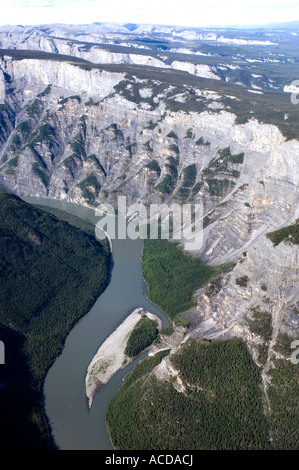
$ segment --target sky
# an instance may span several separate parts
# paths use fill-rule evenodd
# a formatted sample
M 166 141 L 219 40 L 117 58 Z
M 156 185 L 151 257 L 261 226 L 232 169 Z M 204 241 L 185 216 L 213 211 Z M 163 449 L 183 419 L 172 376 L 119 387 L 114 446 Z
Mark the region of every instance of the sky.
M 77 24 L 85 24 L 96 22 L 136 23 L 174 25 L 195 27 L 225 25 L 264 24 L 268 23 L 294 21 L 299 20 L 299 0 L 246 0 L 225 0 L 183 0 L 179 1 L 169 0 L 84 0 L 0 0 L 0 25 L 11 24 L 18 24 L 27 25 L 56 23 Z

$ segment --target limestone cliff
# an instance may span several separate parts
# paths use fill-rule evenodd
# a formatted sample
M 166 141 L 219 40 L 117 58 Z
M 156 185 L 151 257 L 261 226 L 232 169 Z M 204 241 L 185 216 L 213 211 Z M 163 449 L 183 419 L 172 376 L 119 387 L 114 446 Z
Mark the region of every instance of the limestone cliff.
M 47 196 L 93 206 L 105 201 L 116 205 L 118 195 L 126 195 L 129 203 L 135 202 L 202 202 L 204 210 L 204 244 L 198 254 L 211 265 L 233 260 L 237 266 L 218 283 L 197 293 L 197 312 L 192 313 L 192 330 L 186 336 L 237 335 L 245 339 L 257 363 L 263 367 L 265 388 L 268 382 L 267 372 L 270 367 L 278 334 L 283 332 L 294 338 L 298 332 L 298 320 L 294 313 L 299 301 L 298 278 L 298 246 L 281 244 L 275 248 L 266 237 L 267 233 L 293 222 L 298 218 L 299 186 L 298 166 L 299 142 L 285 137 L 277 126 L 260 122 L 254 117 L 241 124 L 231 109 L 221 104 L 224 92 L 184 84 L 174 85 L 168 78 L 152 79 L 136 73 L 113 72 L 108 68 L 54 59 L 22 59 L 4 55 L 0 63 L 6 86 L 6 105 L 1 108 L 0 182 L 19 195 Z M 268 320 L 267 339 L 256 333 L 252 323 L 259 317 Z M 199 105 L 199 110 L 183 107 L 191 101 Z M 175 348 L 182 342 L 182 335 L 178 335 Z M 109 56 L 102 60 L 114 60 Z

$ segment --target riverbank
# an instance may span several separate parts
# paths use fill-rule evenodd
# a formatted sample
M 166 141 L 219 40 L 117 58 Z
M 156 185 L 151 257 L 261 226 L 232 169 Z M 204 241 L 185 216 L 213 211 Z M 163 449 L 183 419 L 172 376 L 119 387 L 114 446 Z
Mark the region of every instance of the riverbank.
M 129 358 L 125 353 L 126 346 L 133 330 L 144 314 L 148 318 L 157 322 L 158 324 L 158 331 L 163 326 L 158 316 L 145 311 L 143 308 L 137 308 L 128 316 L 104 342 L 98 350 L 88 367 L 85 381 L 86 391 L 86 395 L 88 399 L 88 406 L 91 407 L 94 395 L 101 386 L 101 385 L 106 384 L 117 371 L 127 366 L 134 358 Z
M 7 450 L 17 449 L 32 450 L 55 448 L 49 422 L 43 406 L 43 385 L 48 372 L 60 354 L 70 330 L 89 311 L 108 285 L 111 259 L 107 242 L 97 241 L 92 234 L 92 225 L 73 216 L 69 218 L 66 214 L 56 217 L 44 210 L 35 207 L 12 194 L 2 193 L 0 202 L 2 217 L 0 238 L 2 258 L 1 296 L 0 309 L 1 336 L 6 348 L 6 362 L 1 369 L 0 382 L 8 383 L 6 387 L 1 389 L 1 419 L 5 432 L 1 439 L 0 447 Z

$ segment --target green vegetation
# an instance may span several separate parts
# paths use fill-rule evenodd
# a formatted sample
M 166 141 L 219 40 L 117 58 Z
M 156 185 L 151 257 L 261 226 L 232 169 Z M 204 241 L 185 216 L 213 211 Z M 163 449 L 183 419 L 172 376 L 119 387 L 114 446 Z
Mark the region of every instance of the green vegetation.
M 23 58 L 57 61 L 67 61 L 85 70 L 95 69 L 121 73 L 126 73 L 126 79 L 115 86 L 115 90 L 135 103 L 148 102 L 153 109 L 159 105 L 152 99 L 171 85 L 173 89 L 166 101 L 167 108 L 191 112 L 200 112 L 207 109 L 207 100 L 193 94 L 189 94 L 186 103 L 180 103 L 172 99 L 171 96 L 186 91 L 186 87 L 198 87 L 202 90 L 213 90 L 222 96 L 221 102 L 226 108 L 230 107 L 231 112 L 237 115 L 237 123 L 246 123 L 250 117 L 254 117 L 260 122 L 276 125 L 287 139 L 298 138 L 298 119 L 296 106 L 292 105 L 289 98 L 289 94 L 281 91 L 283 86 L 292 82 L 298 75 L 296 61 L 292 60 L 297 50 L 291 52 L 291 63 L 283 61 L 274 65 L 270 63 L 261 63 L 255 66 L 255 72 L 267 77 L 272 77 L 280 89 L 263 90 L 263 94 L 252 94 L 244 87 L 232 82 L 240 82 L 250 84 L 252 64 L 244 62 L 240 70 L 225 71 L 230 81 L 220 80 L 214 80 L 202 78 L 181 71 L 134 64 L 94 64 L 77 57 L 58 54 L 47 53 L 42 51 L 16 50 L 0 50 L 0 56 L 8 55 L 19 61 Z M 200 58 L 200 63 L 217 66 L 223 59 L 218 48 L 215 54 Z M 117 45 L 101 45 L 102 48 L 113 51 L 134 53 L 134 49 Z M 150 86 L 153 92 L 152 97 L 144 99 L 140 97 L 138 89 Z M 164 62 L 169 63 L 174 60 L 185 60 L 181 54 L 167 52 L 168 58 Z M 138 47 L 137 54 L 145 54 L 157 57 L 162 52 L 158 50 L 143 50 Z M 71 40 L 86 50 L 94 44 Z M 234 60 L 227 58 L 228 51 L 224 45 L 221 49 L 229 62 L 234 64 Z M 157 47 L 158 42 L 147 39 L 145 42 L 151 47 Z M 199 58 L 189 55 L 187 59 L 198 64 Z M 160 41 L 163 50 L 169 47 L 168 41 Z M 133 77 L 148 81 L 146 83 L 137 83 Z M 238 46 L 238 52 L 229 49 L 229 55 L 242 52 Z M 139 44 L 144 44 L 144 40 L 138 40 Z M 127 88 L 128 84 L 132 85 L 132 89 Z M 211 44 L 205 46 L 211 50 Z M 153 84 L 156 80 L 160 84 Z M 245 56 L 248 57 L 248 49 Z
M 192 189 L 192 195 L 194 196 L 199 192 L 203 185 L 203 183 L 199 182 L 197 182 Z
M 150 140 L 148 140 L 144 145 L 148 152 L 151 152 L 149 153 L 153 152 L 153 149 L 150 145 Z
M 166 85 L 160 81 L 155 83 L 150 80 L 146 79 L 144 83 L 137 82 L 132 74 L 128 73 L 125 79 L 120 82 L 114 87 L 115 91 L 126 99 L 136 104 L 145 103 L 149 104 L 151 111 L 157 108 L 159 104 L 154 98 L 163 91 Z M 163 120 L 163 114 L 160 119 L 154 123 L 151 119 L 145 129 L 153 130 L 157 127 L 158 123 Z M 140 94 L 143 88 L 151 89 L 152 93 L 147 96 L 142 97 L 143 93 Z M 126 64 L 123 64 L 125 67 L 126 69 Z
M 53 86 L 49 84 L 43 91 L 43 92 L 40 93 L 36 96 L 40 97 L 43 97 L 47 95 L 51 92 L 52 87 Z
M 294 223 L 288 226 L 273 232 L 271 232 L 266 235 L 272 242 L 274 246 L 278 245 L 282 242 L 299 245 L 299 219 L 297 219 Z
M 189 165 L 183 169 L 183 178 L 181 187 L 178 189 L 178 193 L 176 194 L 181 197 L 183 201 L 186 201 L 190 194 L 191 189 L 195 184 L 197 176 L 196 164 L 192 164 L 190 165 Z M 197 191 L 196 188 L 194 193 L 192 189 L 192 194 L 194 194 L 199 191 Z
M 205 293 L 208 297 L 212 297 L 214 295 L 219 292 L 222 284 L 221 280 L 221 276 L 219 276 L 219 277 L 210 282 L 207 288 L 206 289 Z
M 194 164 L 192 164 L 184 168 L 183 173 L 183 179 L 182 186 L 185 187 L 189 188 L 193 187 L 196 181 L 197 174 L 196 165 Z
M 17 126 L 17 130 L 24 134 L 28 137 L 29 134 L 31 130 L 30 122 L 28 121 L 23 121 Z
M 299 450 L 299 444 L 298 430 L 299 426 L 299 409 L 298 405 L 299 387 L 299 369 L 298 364 L 292 364 L 290 360 L 278 359 L 274 359 L 272 363 L 273 367 L 269 372 L 271 380 L 268 390 L 268 397 L 270 401 L 271 413 L 269 417 L 269 421 L 271 426 L 272 446 L 274 450 Z
M 183 313 L 180 313 L 176 315 L 173 321 L 174 325 L 177 326 L 181 326 L 185 328 L 189 328 L 190 326 L 190 318 Z
M 158 127 L 158 123 L 157 122 L 155 123 L 151 120 L 150 119 L 149 124 L 144 128 L 146 129 L 153 130 L 157 125 Z
M 207 215 L 207 216 L 204 217 L 203 222 L 203 228 L 205 228 L 211 223 L 212 219 L 211 217 Z
M 167 158 L 168 162 L 170 162 L 165 165 L 169 170 L 171 175 L 175 176 L 176 177 L 178 176 L 177 169 L 177 168 L 179 164 L 179 157 L 176 157 L 170 156 L 168 157 Z
M 21 146 L 22 142 L 19 134 L 17 133 L 16 132 L 11 141 L 11 144 L 9 148 L 9 151 L 15 152 L 17 148 Z
M 112 123 L 110 126 L 110 127 L 113 131 L 114 133 L 115 139 L 122 139 L 123 137 L 123 133 L 118 127 L 116 123 Z
M 32 387 L 33 378 L 28 367 L 28 363 L 24 352 L 25 338 L 21 333 L 13 331 L 13 329 L 0 326 L 0 340 L 4 342 L 5 346 L 5 365 L 0 366 L 0 398 L 1 434 L 0 450 L 49 450 L 54 449 L 51 440 L 50 431 L 46 416 L 41 405 L 42 394 L 42 390 L 38 391 Z
M 174 327 L 173 322 L 170 321 L 161 329 L 160 334 L 161 335 L 169 336 L 173 334 L 175 330 L 174 331 Z
M 275 344 L 273 349 L 277 352 L 284 355 L 287 359 L 290 357 L 293 351 L 291 347 L 291 344 L 294 340 L 294 338 L 289 336 L 288 334 L 281 331 L 279 331 L 277 335 Z
M 190 139 L 194 139 L 195 136 L 194 135 L 192 131 L 192 128 L 189 128 L 186 132 L 185 138 Z
M 269 347 L 268 344 L 262 343 L 260 343 L 256 345 L 256 346 L 258 354 L 257 359 L 258 364 L 262 367 L 265 366 L 268 356 L 269 351 Z
M 171 194 L 175 187 L 175 181 L 171 175 L 166 175 L 162 181 L 155 188 L 163 194 Z
M 69 62 L 81 64 L 89 64 L 89 62 L 83 59 L 78 58 L 78 57 L 46 52 L 42 51 L 28 50 L 1 49 L 0 49 L 0 56 L 7 56 L 11 57 L 15 60 L 32 59 L 47 60 L 61 62 Z
M 59 209 L 41 205 L 34 204 L 34 207 L 48 213 L 54 215 L 58 219 L 62 221 L 66 222 L 72 226 L 77 228 L 89 235 L 95 237 L 95 229 L 94 225 L 85 219 L 63 211 Z M 109 252 L 108 243 L 104 242 L 103 247 L 107 253 Z
M 179 152 L 179 148 L 176 144 L 172 144 L 169 146 L 169 150 L 177 155 L 179 155 L 180 151 Z
M 272 334 L 272 317 L 270 313 L 260 311 L 257 307 L 251 308 L 251 315 L 253 319 L 247 319 L 247 322 L 252 333 L 253 333 L 259 336 L 268 344 L 271 338 Z
M 178 139 L 178 137 L 174 131 L 170 131 L 167 135 L 167 137 L 175 139 Z
M 242 153 L 236 155 L 232 155 L 229 146 L 218 153 L 220 153 L 220 157 L 212 159 L 208 166 L 203 170 L 202 175 L 205 178 L 208 185 L 208 189 L 212 197 L 213 196 L 222 197 L 232 190 L 236 183 L 230 179 L 238 179 L 240 176 L 240 172 L 235 169 L 233 165 L 242 164 L 244 160 L 244 154 Z
M 98 106 L 99 104 L 99 100 L 98 102 L 94 102 L 92 98 L 90 97 L 88 101 L 86 103 L 85 101 L 85 106 Z
M 174 158 L 173 156 L 169 156 L 167 159 L 169 163 L 166 163 L 165 167 L 167 168 L 169 172 L 164 178 L 157 186 L 156 189 L 162 193 L 165 194 L 171 194 L 175 188 L 177 179 L 178 177 L 178 170 L 177 170 L 179 163 L 179 158 Z
M 151 160 L 150 162 L 145 165 L 145 167 L 152 171 L 156 172 L 157 176 L 160 176 L 161 172 L 161 169 L 157 161 L 155 160 Z
M 40 163 L 36 162 L 34 163 L 33 163 L 31 167 L 32 171 L 41 181 L 46 188 L 48 187 L 49 181 L 49 176 L 43 168 L 41 168 Z
M 260 386 L 261 382 L 259 371 L 241 339 L 223 340 L 190 340 L 181 347 L 178 353 L 171 356 L 171 361 L 177 370 L 185 388 L 183 393 L 179 393 L 172 385 L 171 381 L 161 381 L 148 374 L 161 359 L 156 355 L 138 365 L 125 379 L 123 384 L 109 405 L 106 417 L 107 424 L 115 449 L 136 450 L 179 450 L 264 449 L 268 448 L 268 426 L 263 410 Z
M 90 174 L 87 178 L 85 178 L 82 182 L 78 184 L 78 186 L 81 190 L 84 198 L 90 205 L 94 204 L 99 193 L 101 188 L 101 186 L 96 177 L 94 174 Z
M 208 178 L 207 180 L 209 191 L 211 196 L 221 197 L 225 196 L 228 192 L 232 190 L 235 185 L 236 184 L 232 181 L 227 179 L 224 179 Z
M 148 293 L 151 300 L 160 307 L 160 309 L 172 319 L 180 312 L 186 311 L 194 305 L 193 295 L 195 291 L 224 272 L 232 268 L 234 264 L 230 263 L 214 267 L 208 265 L 187 253 L 184 253 L 177 243 L 173 243 L 166 240 L 152 240 L 148 239 L 144 241 L 142 257 L 143 267 L 143 276 L 148 287 Z
M 227 147 L 219 152 L 220 154 L 220 156 L 224 161 L 233 163 L 238 164 L 242 164 L 244 161 L 244 154 L 243 152 L 239 154 L 233 155 L 231 154 L 230 147 Z
M 43 104 L 41 100 L 37 99 L 35 99 L 35 100 L 28 104 L 25 109 L 27 113 L 30 117 L 35 117 L 39 116 L 42 112 L 43 108 Z
M 74 140 L 70 141 L 69 144 L 73 152 L 73 156 L 74 156 L 81 160 L 83 158 L 84 160 L 87 156 L 86 154 L 85 145 L 84 130 L 82 129 L 77 135 Z
M 114 436 L 118 435 L 121 440 L 123 433 L 127 434 L 126 429 L 126 416 L 120 412 L 119 414 L 119 408 L 124 408 L 131 407 L 134 403 L 135 397 L 131 395 L 130 390 L 131 385 L 135 388 L 135 384 L 139 381 L 145 378 L 148 373 L 156 366 L 169 354 L 170 350 L 164 350 L 151 357 L 145 359 L 136 365 L 132 371 L 125 377 L 122 388 L 123 396 L 118 395 L 120 400 L 118 409 L 115 409 L 114 403 L 114 399 L 109 404 L 106 416 L 106 424 L 111 434 L 112 431 Z M 118 425 L 115 427 L 115 419 L 118 419 Z
M 142 317 L 134 328 L 129 338 L 126 346 L 125 353 L 128 357 L 134 357 L 136 356 L 145 349 L 152 344 L 152 343 L 156 338 L 158 334 L 157 321 L 151 320 L 146 315 L 142 316 Z
M 136 146 L 138 144 L 134 143 L 129 143 L 125 148 L 129 153 L 130 158 L 131 158 L 133 154 L 133 150 Z M 129 141 L 129 138 L 128 139 Z
M 188 198 L 190 194 L 190 188 L 188 188 L 181 186 L 178 190 L 176 194 L 178 196 L 182 199 L 183 202 L 185 202 Z
M 244 275 L 244 276 L 236 278 L 236 281 L 235 281 L 238 286 L 243 287 L 247 287 L 249 279 L 247 275 Z
M 11 159 L 7 162 L 7 165 L 12 168 L 16 168 L 18 165 L 19 161 L 19 157 L 17 156 Z
M 197 145 L 204 146 L 209 146 L 210 144 L 210 142 L 204 140 L 203 137 L 200 137 L 196 142 Z
M 2 216 L 0 230 L 1 255 L 0 260 L 1 279 L 0 298 L 0 327 L 10 338 L 11 350 L 7 350 L 10 361 L 14 358 L 20 362 L 10 362 L 11 368 L 1 368 L 0 382 L 5 381 L 8 373 L 10 380 L 8 388 L 0 388 L 1 425 L 9 430 L 8 448 L 29 448 L 50 447 L 50 434 L 42 406 L 42 388 L 46 373 L 59 353 L 69 331 L 74 325 L 91 307 L 96 299 L 107 286 L 110 263 L 108 244 L 98 242 L 94 237 L 46 212 L 27 204 L 17 197 L 3 193 L 0 197 L 0 204 Z M 20 421 L 20 433 L 18 429 L 11 430 L 12 424 Z M 17 436 L 21 433 L 22 440 L 18 442 L 13 433 Z M 16 421 L 11 417 L 16 413 Z
M 48 144 L 50 143 L 51 139 L 52 138 L 53 138 L 55 134 L 55 130 L 50 124 L 46 122 L 40 126 L 39 127 L 37 131 L 32 134 L 30 139 L 29 142 L 29 146 L 31 149 L 35 146 L 34 145 L 40 142 L 44 142 Z
M 101 164 L 99 160 L 96 156 L 96 155 L 93 154 L 91 155 L 86 156 L 85 161 L 88 162 L 93 163 L 96 167 L 96 168 L 100 170 L 103 175 L 106 176 L 106 172 L 102 165 Z
M 66 103 L 70 100 L 75 100 L 79 103 L 81 103 L 81 99 L 79 95 L 73 95 L 75 96 L 70 96 L 63 99 L 58 102 L 58 104 L 62 105 Z
M 81 116 L 79 125 L 79 129 L 77 134 L 74 139 L 68 142 L 69 145 L 73 153 L 63 161 L 63 165 L 69 169 L 72 174 L 73 172 L 73 168 L 77 166 L 78 164 L 81 165 L 83 160 L 86 160 L 88 156 L 87 155 L 85 147 L 86 131 L 86 127 L 85 116 Z

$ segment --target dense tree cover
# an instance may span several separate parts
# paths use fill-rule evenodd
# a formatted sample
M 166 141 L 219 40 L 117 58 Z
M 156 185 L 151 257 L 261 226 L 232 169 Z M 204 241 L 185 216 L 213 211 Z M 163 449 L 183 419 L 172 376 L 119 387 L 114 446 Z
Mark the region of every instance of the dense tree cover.
M 298 364 L 294 364 L 289 360 L 281 359 L 277 359 L 272 362 L 274 368 L 270 369 L 269 373 L 271 377 L 271 382 L 268 389 L 268 393 L 271 409 L 271 413 L 269 417 L 271 427 L 272 447 L 277 450 L 299 450 L 299 437 L 298 433 L 299 425 L 299 408 L 298 404 L 299 388 L 299 369 Z
M 121 387 L 118 391 L 116 395 L 108 405 L 106 416 L 106 423 L 109 434 L 113 441 L 114 447 L 120 448 L 117 443 L 123 440 L 124 433 L 128 438 L 132 429 L 133 423 L 130 424 L 130 429 L 126 430 L 129 416 L 125 413 L 121 413 L 123 408 L 131 408 L 134 415 L 133 409 L 134 403 L 136 406 L 136 398 L 141 396 L 139 386 L 141 383 L 145 381 L 148 375 L 162 360 L 165 357 L 170 353 L 170 350 L 165 350 L 145 359 L 137 364 L 133 369 L 125 378 Z M 136 393 L 132 393 L 132 386 Z M 140 424 L 140 416 L 137 423 Z M 138 413 L 136 413 L 136 418 L 138 418 Z M 142 423 L 142 429 L 143 427 L 145 423 Z M 135 450 L 139 450 L 136 447 Z
M 273 232 L 269 233 L 266 235 L 272 242 L 274 246 L 280 245 L 279 244 L 283 241 L 287 243 L 287 242 L 293 244 L 299 244 L 299 219 L 297 219 L 296 222 L 288 226 Z
M 231 340 L 192 340 L 184 344 L 176 354 L 171 356 L 171 361 L 178 371 L 184 387 L 180 393 L 172 384 L 176 377 L 167 382 L 159 380 L 153 375 L 149 375 L 150 369 L 149 363 L 144 364 L 146 372 L 142 372 L 143 363 L 129 375 L 108 408 L 107 423 L 113 444 L 118 449 L 192 450 L 199 449 L 298 449 L 297 431 L 299 422 L 298 391 L 298 368 L 288 360 L 275 360 L 275 367 L 268 372 L 273 377 L 268 389 L 270 411 L 265 413 L 262 391 L 260 369 L 254 362 L 242 340 L 236 338 Z M 218 272 L 211 273 L 208 266 L 183 252 L 177 244 L 162 240 L 145 240 L 143 254 L 143 275 L 148 285 L 150 298 L 176 322 L 178 311 L 186 311 L 195 289 L 212 277 L 214 285 L 223 267 L 218 267 Z M 272 319 L 270 314 L 253 307 L 247 321 L 251 330 L 263 339 L 258 361 L 263 364 L 263 356 L 267 357 L 269 341 L 272 335 Z M 285 352 L 291 339 L 280 333 L 276 348 Z
M 274 347 L 274 351 L 279 353 L 280 358 L 272 358 L 271 363 L 271 368 L 268 373 L 271 379 L 267 390 L 271 411 L 269 418 L 271 429 L 272 445 L 274 449 L 287 450 L 299 450 L 299 445 L 298 431 L 299 427 L 299 407 L 298 403 L 299 389 L 299 371 L 298 364 L 293 363 L 290 359 L 292 354 L 295 353 L 295 359 L 299 357 L 295 349 L 291 347 L 294 337 L 289 336 L 286 332 L 279 331 L 277 335 Z
M 126 346 L 125 353 L 128 357 L 134 357 L 136 356 L 150 345 L 158 335 L 158 325 L 157 321 L 150 319 L 144 315 L 139 321 L 134 328 L 129 338 Z
M 275 344 L 273 348 L 278 353 L 283 355 L 287 358 L 289 358 L 291 354 L 292 350 L 292 349 L 291 345 L 294 340 L 294 338 L 290 336 L 286 333 L 279 330 L 277 334 Z
M 233 264 L 229 263 L 214 267 L 206 264 L 182 250 L 177 243 L 171 243 L 166 240 L 157 239 L 159 240 L 146 239 L 144 242 L 142 255 L 143 269 L 143 276 L 148 287 L 148 293 L 151 300 L 161 308 L 161 310 L 171 318 L 180 312 L 186 311 L 194 305 L 193 294 L 198 289 L 227 270 L 232 268 Z
M 183 179 L 182 186 L 190 188 L 193 187 L 196 181 L 197 172 L 195 164 L 191 164 L 184 168 L 183 173 Z
M 44 417 L 41 405 L 41 397 L 42 385 L 47 371 L 53 361 L 59 354 L 64 341 L 71 327 L 89 310 L 96 299 L 107 285 L 110 266 L 110 255 L 105 244 L 98 242 L 93 236 L 58 219 L 54 216 L 31 206 L 14 195 L 0 194 L 1 219 L 0 226 L 0 326 L 6 330 L 15 332 L 15 338 L 20 338 L 21 346 L 18 350 L 26 369 L 24 373 L 28 377 L 27 384 L 20 385 L 18 376 L 13 379 L 20 389 L 26 385 L 27 389 L 24 393 L 24 409 L 28 405 L 35 423 L 44 427 Z M 11 403 L 7 418 L 14 422 L 13 410 L 17 391 L 12 386 Z M 30 405 L 25 401 L 32 396 L 36 397 Z M 36 407 L 36 413 L 32 407 Z
M 27 50 L 4 49 L 0 49 L 0 57 L 7 56 L 11 57 L 15 60 L 32 59 L 45 60 L 49 60 L 62 62 L 83 63 L 88 63 L 88 61 L 79 58 L 74 56 L 70 56 L 61 54 L 55 54 L 43 51 Z
M 150 449 L 161 450 L 229 449 L 265 449 L 269 447 L 269 431 L 262 404 L 259 371 L 241 339 L 223 340 L 191 340 L 184 344 L 177 354 L 171 356 L 171 361 L 178 371 L 185 387 L 184 392 L 178 392 L 170 382 L 160 381 L 154 376 L 148 376 L 149 363 L 141 363 L 125 380 L 122 386 L 108 407 L 107 416 L 107 424 L 113 444 L 117 449 L 132 450 Z M 141 370 L 144 364 L 146 371 Z
M 31 386 L 33 378 L 29 370 L 24 351 L 24 347 L 25 337 L 19 333 L 17 333 L 10 329 L 0 327 L 0 339 L 5 343 L 5 364 L 0 366 L 0 450 L 4 450 L 49 449 L 53 449 L 48 423 L 41 404 L 41 393 Z
M 226 147 L 226 148 L 220 151 L 220 156 L 224 162 L 238 163 L 242 164 L 244 160 L 244 153 L 234 154 L 236 155 L 231 154 L 231 152 L 230 147 Z
M 272 321 L 272 315 L 268 312 L 261 311 L 256 307 L 252 307 L 251 312 L 252 320 L 247 317 L 247 322 L 250 328 L 251 332 L 260 336 L 263 340 L 267 345 L 271 339 L 273 330 Z
M 72 214 L 68 213 L 56 208 L 35 204 L 34 207 L 40 209 L 44 212 L 47 212 L 54 215 L 57 218 L 62 221 L 68 222 L 71 225 L 77 228 L 94 237 L 95 233 L 95 226 L 87 220 Z M 109 252 L 109 244 L 105 239 L 102 243 L 103 248 L 108 255 Z

